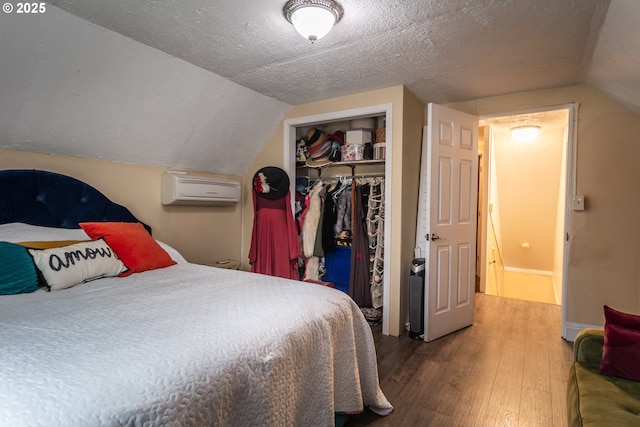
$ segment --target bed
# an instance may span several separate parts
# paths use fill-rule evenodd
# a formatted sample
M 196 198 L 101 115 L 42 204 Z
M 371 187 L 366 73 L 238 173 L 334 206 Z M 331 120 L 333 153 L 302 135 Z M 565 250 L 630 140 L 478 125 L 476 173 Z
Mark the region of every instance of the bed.
M 171 261 L 169 266 L 132 272 L 128 264 L 119 274 L 86 281 L 55 290 L 47 290 L 46 268 L 38 269 L 38 290 L 0 296 L 0 424 L 13 426 L 176 425 L 185 426 L 268 425 L 315 426 L 336 424 L 336 414 L 358 413 L 367 408 L 383 416 L 394 410 L 379 387 L 375 349 L 371 330 L 356 304 L 344 293 L 327 287 L 247 272 L 190 264 L 172 247 L 154 240 Z M 94 244 L 98 240 L 78 224 L 141 224 L 129 210 L 112 202 L 94 188 L 68 176 L 37 170 L 0 170 L 0 240 L 13 248 L 17 242 L 64 242 L 61 247 L 28 249 L 30 255 L 68 249 L 72 245 Z M 148 236 L 152 229 L 143 226 Z

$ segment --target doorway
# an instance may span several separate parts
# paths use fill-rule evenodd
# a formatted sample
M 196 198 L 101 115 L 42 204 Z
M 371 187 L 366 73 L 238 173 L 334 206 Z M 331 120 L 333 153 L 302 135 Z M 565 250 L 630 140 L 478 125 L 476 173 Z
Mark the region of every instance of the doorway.
M 478 251 L 478 290 L 487 294 L 553 304 L 562 305 L 563 299 L 567 255 L 566 234 L 569 216 L 567 208 L 570 192 L 567 183 L 572 172 L 573 145 L 571 139 L 572 106 L 560 106 L 523 112 L 515 112 L 482 118 L 480 122 L 480 157 Z M 533 132 L 528 138 L 518 138 L 513 130 L 526 128 Z

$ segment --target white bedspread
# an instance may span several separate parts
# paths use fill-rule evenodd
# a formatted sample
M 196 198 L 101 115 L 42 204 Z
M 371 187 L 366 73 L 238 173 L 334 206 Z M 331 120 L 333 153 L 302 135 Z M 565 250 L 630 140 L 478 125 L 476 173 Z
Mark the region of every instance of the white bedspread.
M 60 291 L 0 297 L 0 426 L 180 425 L 317 426 L 334 424 L 334 412 L 359 412 L 364 405 L 382 414 L 393 410 L 378 386 L 376 357 L 371 330 L 355 304 L 346 294 L 326 287 L 242 272 L 182 263 L 171 267 L 137 274 L 124 278 L 102 279 Z

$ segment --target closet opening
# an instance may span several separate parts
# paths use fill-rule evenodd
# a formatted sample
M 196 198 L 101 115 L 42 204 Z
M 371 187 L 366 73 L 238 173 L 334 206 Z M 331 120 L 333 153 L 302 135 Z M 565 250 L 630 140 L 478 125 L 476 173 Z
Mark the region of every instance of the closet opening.
M 382 323 L 382 334 L 388 334 L 389 276 L 385 273 L 389 264 L 389 250 L 384 250 L 390 241 L 390 228 L 391 206 L 384 201 L 390 200 L 391 104 L 382 105 L 285 120 L 284 145 L 284 168 L 291 178 L 293 212 L 300 224 L 302 257 L 305 262 L 300 265 L 301 276 L 307 280 L 328 282 L 335 288 L 350 295 L 371 324 Z M 342 150 L 348 157 L 333 158 L 329 161 L 317 153 L 322 149 L 317 142 L 313 147 L 313 161 L 301 162 L 299 148 L 301 138 L 314 140 L 319 131 L 328 138 L 334 137 L 339 131 L 344 133 L 344 145 L 347 145 L 347 131 L 365 129 L 363 144 L 370 142 L 385 147 L 384 151 L 378 149 L 375 155 L 370 151 L 366 158 L 362 154 L 351 157 L 351 151 Z

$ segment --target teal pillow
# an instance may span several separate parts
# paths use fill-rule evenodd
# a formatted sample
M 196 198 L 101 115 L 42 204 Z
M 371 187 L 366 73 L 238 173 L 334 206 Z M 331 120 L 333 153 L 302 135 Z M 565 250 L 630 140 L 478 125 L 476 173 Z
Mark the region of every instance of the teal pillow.
M 36 269 L 32 259 L 25 247 L 15 244 L 7 242 L 0 242 L 0 295 L 5 295 L 34 292 L 38 287 L 38 281 Z

